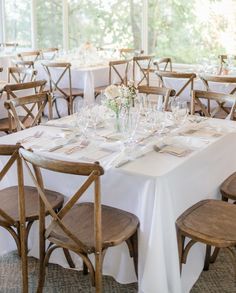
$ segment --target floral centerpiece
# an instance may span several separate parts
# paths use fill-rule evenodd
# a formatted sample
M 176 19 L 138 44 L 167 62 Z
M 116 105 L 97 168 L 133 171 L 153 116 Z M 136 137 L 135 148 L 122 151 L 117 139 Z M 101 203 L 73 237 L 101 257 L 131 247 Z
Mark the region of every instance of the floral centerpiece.
M 127 110 L 128 113 L 130 108 L 129 107 L 134 106 L 134 102 L 137 96 L 136 90 L 133 83 L 129 82 L 128 86 L 122 85 L 116 86 L 118 85 L 111 85 L 106 88 L 104 94 L 107 98 L 106 102 L 106 106 L 110 109 L 115 112 L 116 118 L 116 127 L 117 131 L 120 131 L 119 120 L 120 113 L 123 108 Z

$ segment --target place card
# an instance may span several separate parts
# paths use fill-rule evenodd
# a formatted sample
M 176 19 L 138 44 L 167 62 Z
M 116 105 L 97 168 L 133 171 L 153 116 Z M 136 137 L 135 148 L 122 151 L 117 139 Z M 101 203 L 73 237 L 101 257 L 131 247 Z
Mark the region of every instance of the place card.
M 190 129 L 188 130 L 187 130 L 181 133 L 181 135 L 188 136 L 204 137 L 208 137 L 217 138 L 222 136 L 223 134 L 223 133 L 212 130 L 206 129 Z
M 92 162 L 99 160 L 100 160 L 107 156 L 111 155 L 111 154 L 115 151 L 106 149 L 100 148 L 102 149 L 93 150 L 95 151 L 91 152 L 80 158 L 81 159 L 85 161 L 90 161 L 88 162 L 94 161 Z
M 159 153 L 167 153 L 175 156 L 182 157 L 190 153 L 192 151 L 188 149 L 183 147 L 179 147 L 168 145 L 169 146 L 164 146 L 164 147 L 160 149 Z

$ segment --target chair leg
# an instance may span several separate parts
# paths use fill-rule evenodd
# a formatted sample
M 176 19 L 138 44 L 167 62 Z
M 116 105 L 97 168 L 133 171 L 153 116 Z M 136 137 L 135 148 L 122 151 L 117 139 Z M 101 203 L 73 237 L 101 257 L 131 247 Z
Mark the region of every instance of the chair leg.
M 184 249 L 185 236 L 182 235 L 178 229 L 177 232 L 177 239 L 178 245 L 179 259 L 180 275 L 182 272 L 182 260 Z
M 219 252 L 220 248 L 216 247 L 215 247 L 214 251 L 211 257 L 210 258 L 210 263 L 214 263 L 215 262 Z
M 211 247 L 210 245 L 206 245 L 206 250 L 205 259 L 204 266 L 203 270 L 206 271 L 210 270 L 209 269 L 210 260 L 211 254 Z
M 22 275 L 22 283 L 23 293 L 28 293 L 28 268 L 27 255 L 27 251 L 26 234 L 26 230 L 22 223 L 22 225 L 20 227 L 20 253 L 21 257 Z
M 130 255 L 133 259 L 135 271 L 137 279 L 138 279 L 138 234 L 137 229 L 136 231 L 130 238 L 126 240 L 127 246 L 128 246 Z
M 70 254 L 69 250 L 64 248 L 63 247 L 63 251 L 66 259 L 70 267 L 71 268 L 75 268 L 75 265 Z
M 83 260 L 83 275 L 87 275 L 88 273 L 88 268 L 85 262 Z

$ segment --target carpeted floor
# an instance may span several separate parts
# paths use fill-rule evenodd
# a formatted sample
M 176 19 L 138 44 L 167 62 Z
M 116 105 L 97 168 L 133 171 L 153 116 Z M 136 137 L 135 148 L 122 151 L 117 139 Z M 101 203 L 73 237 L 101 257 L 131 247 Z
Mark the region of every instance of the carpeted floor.
M 215 264 L 211 265 L 209 272 L 203 272 L 190 293 L 236 293 L 236 284 L 234 281 L 232 264 L 229 255 L 222 250 L 219 255 Z M 73 271 L 75 270 L 64 269 L 58 265 L 50 264 L 48 267 L 44 293 L 87 293 L 94 292 L 90 285 L 90 281 L 89 276 L 84 276 L 81 272 Z M 0 293 L 20 293 L 20 281 L 21 275 L 20 260 L 16 253 L 14 252 L 0 258 Z M 137 284 L 122 285 L 115 282 L 113 278 L 104 275 L 103 279 L 104 293 L 137 293 Z M 37 277 L 38 271 L 38 261 L 33 258 L 29 258 L 29 292 L 31 293 L 36 292 Z

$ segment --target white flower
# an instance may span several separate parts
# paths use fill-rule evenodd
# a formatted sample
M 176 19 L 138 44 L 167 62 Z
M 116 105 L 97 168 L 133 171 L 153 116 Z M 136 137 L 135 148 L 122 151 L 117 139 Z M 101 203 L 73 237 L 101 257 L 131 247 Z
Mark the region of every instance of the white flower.
M 120 97 L 120 92 L 118 87 L 115 85 L 111 85 L 106 88 L 104 93 L 107 98 L 109 99 L 113 99 L 118 97 L 119 95 Z

